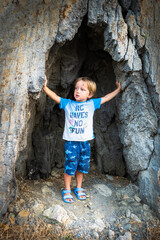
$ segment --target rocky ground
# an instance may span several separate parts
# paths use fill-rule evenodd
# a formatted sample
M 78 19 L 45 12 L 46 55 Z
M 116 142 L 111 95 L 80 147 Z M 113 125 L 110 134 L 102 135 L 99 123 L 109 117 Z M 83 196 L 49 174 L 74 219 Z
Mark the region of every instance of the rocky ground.
M 115 177 L 99 173 L 95 165 L 92 161 L 90 173 L 85 176 L 83 184 L 87 195 L 87 200 L 83 201 L 77 200 L 73 192 L 74 201 L 73 205 L 62 202 L 63 176 L 63 169 L 54 169 L 50 177 L 46 180 L 27 180 L 19 181 L 18 196 L 16 200 L 10 205 L 8 211 L 1 224 L 1 231 L 0 233 L 1 239 L 22 239 L 20 238 L 7 238 L 4 232 L 9 231 L 11 226 L 27 226 L 27 230 L 34 226 L 38 226 L 38 221 L 42 221 L 46 223 L 49 228 L 55 230 L 55 236 L 59 236 L 58 239 L 90 239 L 129 240 L 133 239 L 138 240 L 149 239 L 149 228 L 158 225 L 158 220 L 155 215 L 147 205 L 143 203 L 139 197 L 139 192 L 138 187 L 125 178 Z M 40 228 L 36 227 L 39 234 L 39 238 L 35 239 L 42 239 L 40 236 L 46 234 L 43 239 L 55 239 L 44 232 L 40 232 Z M 71 185 L 73 190 L 76 183 L 74 178 Z M 34 239 L 36 238 L 27 238 L 27 236 L 23 239 Z M 63 231 L 63 238 L 62 238 L 61 234 Z

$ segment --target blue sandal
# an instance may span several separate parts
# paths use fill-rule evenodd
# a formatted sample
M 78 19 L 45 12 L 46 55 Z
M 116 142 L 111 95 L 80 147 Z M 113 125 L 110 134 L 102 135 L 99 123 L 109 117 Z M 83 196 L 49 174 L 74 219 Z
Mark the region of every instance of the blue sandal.
M 63 190 L 62 193 L 63 201 L 67 203 L 73 203 L 74 201 L 73 200 L 73 196 L 71 194 L 69 195 L 65 195 L 66 193 L 71 193 L 71 190 Z M 72 201 L 66 201 L 66 199 L 72 199 Z
M 75 186 L 74 192 L 76 196 L 79 200 L 85 200 L 87 198 L 85 192 L 84 194 L 84 189 L 82 188 L 76 188 Z M 81 198 L 81 196 L 84 196 L 84 198 Z M 79 191 L 80 191 L 80 192 L 79 193 Z

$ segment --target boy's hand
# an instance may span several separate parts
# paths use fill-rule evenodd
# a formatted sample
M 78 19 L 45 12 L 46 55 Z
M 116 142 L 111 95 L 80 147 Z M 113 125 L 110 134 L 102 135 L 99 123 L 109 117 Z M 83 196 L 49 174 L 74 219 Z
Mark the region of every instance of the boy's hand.
M 45 82 L 43 86 L 43 88 L 47 87 L 47 81 L 48 83 L 47 78 L 45 74 Z
M 119 90 L 120 92 L 121 90 L 121 83 L 118 81 L 116 81 L 117 90 L 118 88 Z

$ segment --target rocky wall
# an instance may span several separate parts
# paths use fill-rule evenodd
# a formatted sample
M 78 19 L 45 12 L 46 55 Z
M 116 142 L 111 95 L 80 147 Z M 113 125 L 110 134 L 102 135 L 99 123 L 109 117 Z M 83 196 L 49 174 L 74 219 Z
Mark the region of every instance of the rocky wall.
M 95 132 L 96 138 L 92 145 L 94 150 L 98 168 L 103 172 L 122 176 L 127 173 L 139 186 L 142 199 L 160 214 L 159 202 L 158 202 L 160 191 L 158 183 L 158 171 L 160 167 L 159 150 L 159 88 L 160 80 L 158 75 L 159 47 L 158 9 L 160 9 L 160 5 L 156 0 L 151 4 L 146 1 L 128 1 L 68 0 L 61 1 L 39 0 L 33 2 L 29 0 L 6 1 L 1 2 L 0 17 L 0 25 L 1 71 L 0 98 L 1 102 L 0 147 L 0 191 L 1 195 L 0 204 L 1 214 L 5 213 L 8 205 L 16 195 L 16 188 L 15 169 L 17 177 L 24 177 L 29 172 L 29 177 L 47 177 L 54 166 L 63 167 L 64 157 L 62 135 L 64 122 L 63 113 L 41 90 L 43 85 L 45 71 L 49 79 L 49 87 L 64 97 L 72 97 L 73 83 L 76 77 L 83 75 L 88 75 L 96 81 L 98 89 L 95 97 L 99 97 L 114 89 L 116 79 L 122 82 L 122 93 L 115 99 L 103 106 L 95 115 Z

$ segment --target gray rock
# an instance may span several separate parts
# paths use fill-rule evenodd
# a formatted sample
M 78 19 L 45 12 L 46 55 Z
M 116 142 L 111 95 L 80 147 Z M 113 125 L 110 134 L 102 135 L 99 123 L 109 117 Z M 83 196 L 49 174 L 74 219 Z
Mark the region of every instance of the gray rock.
M 98 190 L 99 194 L 100 194 L 106 197 L 110 197 L 112 194 L 112 190 L 110 188 L 103 184 L 97 184 L 92 186 L 94 187 L 94 188 Z
M 135 40 L 136 44 L 136 48 L 139 49 L 143 47 L 145 43 L 145 33 L 143 36 L 141 33 L 141 29 L 139 25 L 138 25 L 136 21 L 136 17 L 132 11 L 128 11 L 126 18 L 126 21 L 129 28 L 129 33 L 131 38 Z
M 160 138 L 158 135 L 155 139 L 155 151 L 151 158 L 150 163 L 148 169 L 139 174 L 139 178 L 138 178 L 140 189 L 140 197 L 145 200 L 145 202 L 154 208 L 159 215 L 160 212 L 160 207 L 158 204 L 159 199 L 160 189 L 158 182 L 158 174 L 160 167 L 160 161 L 157 161 L 160 155 L 160 150 L 158 144 L 160 140 Z
M 122 15 L 121 8 L 118 4 L 115 7 L 115 2 L 111 9 L 110 5 L 107 9 L 108 11 L 108 17 L 109 15 L 108 21 L 108 25 L 104 33 L 105 40 L 105 44 L 104 49 L 109 52 L 113 59 L 113 60 L 118 62 L 123 60 L 128 46 L 127 27 Z
M 43 212 L 43 216 L 48 217 L 50 219 L 56 220 L 57 221 L 66 225 L 70 225 L 72 221 L 73 217 L 75 220 L 76 218 L 73 213 L 69 215 L 65 209 L 62 206 L 58 205 L 53 206 L 55 207 L 51 207 L 47 209 Z
M 114 179 L 114 177 L 107 174 L 106 175 L 107 179 L 110 179 L 108 180 L 113 181 Z
M 150 101 L 149 102 L 147 97 L 148 93 L 145 85 L 140 82 L 141 80 L 140 76 L 136 75 L 138 76 L 134 76 L 134 79 L 137 83 L 135 88 L 135 83 L 130 84 L 127 89 L 123 95 L 121 104 L 119 113 L 120 121 L 120 133 L 121 139 L 124 144 L 124 149 L 123 149 L 128 171 L 133 178 L 142 170 L 147 169 L 154 146 L 154 140 L 152 136 L 156 134 L 157 128 L 157 118 Z M 130 118 L 130 123 L 126 125 L 126 128 L 121 127 L 121 122 L 125 123 L 126 119 L 128 122 L 127 118 Z M 127 97 L 127 107 L 125 111 L 124 108 L 126 101 Z M 137 85 L 141 86 L 141 91 L 139 92 Z M 134 104 L 134 110 L 130 105 Z M 143 95 L 143 99 L 139 100 Z M 142 149 L 145 149 L 144 153 Z M 150 110 L 148 113 L 148 108 Z
M 102 219 L 98 217 L 96 217 L 94 221 L 91 225 L 91 228 L 97 230 L 97 231 L 102 232 L 104 230 L 105 226 L 105 225 Z
M 99 234 L 97 232 L 93 231 L 92 235 L 92 239 L 99 239 Z
M 59 43 L 63 43 L 67 40 L 69 40 L 73 39 L 73 38 L 77 32 L 78 28 L 79 28 L 81 23 L 84 16 L 87 12 L 87 0 L 81 0 L 79 1 L 78 1 L 73 4 L 66 4 L 66 2 L 62 2 L 62 4 L 61 8 L 62 8 L 60 21 L 59 24 L 58 32 L 56 37 L 56 41 Z
M 119 1 L 122 7 L 122 9 L 123 7 L 125 11 L 128 10 L 131 5 L 131 0 L 121 0 Z
M 136 222 L 141 223 L 141 221 L 136 215 L 132 213 L 131 215 L 131 219 L 132 217 Z
M 135 197 L 134 197 L 137 202 L 141 202 L 141 200 L 136 194 Z
M 131 213 L 130 209 L 127 209 L 126 212 L 126 217 L 129 218 L 130 218 L 131 214 Z
M 36 202 L 33 207 L 34 212 L 37 214 L 41 214 L 44 210 L 45 207 L 44 204 Z
M 124 225 L 124 227 L 123 227 L 125 231 L 132 229 L 131 228 L 131 224 L 127 223 L 129 224 Z
M 115 238 L 115 232 L 111 230 L 109 230 L 108 233 L 108 239 L 110 240 L 114 240 Z
M 55 192 L 48 187 L 47 186 L 43 186 L 41 190 L 44 195 L 52 197 L 55 196 Z
M 119 237 L 117 240 L 132 240 L 132 236 L 130 232 L 126 232 L 125 235 Z

